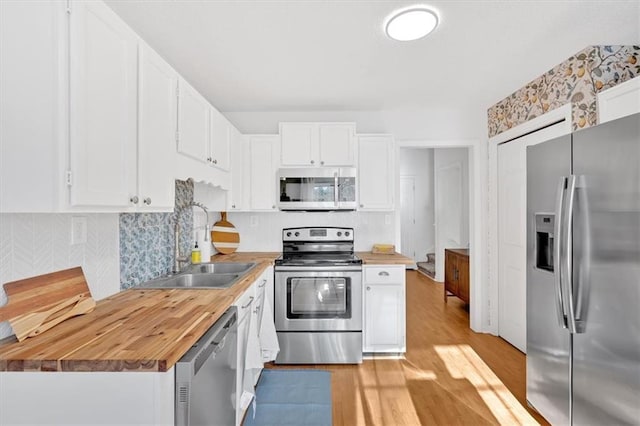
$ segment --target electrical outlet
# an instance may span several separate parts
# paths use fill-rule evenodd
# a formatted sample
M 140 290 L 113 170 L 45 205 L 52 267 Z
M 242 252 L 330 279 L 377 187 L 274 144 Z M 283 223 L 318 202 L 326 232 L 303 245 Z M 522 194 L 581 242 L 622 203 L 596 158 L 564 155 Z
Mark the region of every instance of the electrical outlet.
M 72 216 L 71 221 L 71 245 L 83 244 L 87 242 L 87 220 L 86 216 Z
M 253 227 L 257 227 L 259 222 L 258 221 L 258 217 L 256 216 L 250 216 L 250 226 Z

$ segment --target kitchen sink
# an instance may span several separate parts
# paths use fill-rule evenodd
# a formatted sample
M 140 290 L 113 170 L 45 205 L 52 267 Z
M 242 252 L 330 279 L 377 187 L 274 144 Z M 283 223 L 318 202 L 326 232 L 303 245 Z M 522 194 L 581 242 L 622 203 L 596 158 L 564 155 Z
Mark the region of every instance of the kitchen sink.
M 202 263 L 188 266 L 185 271 L 186 272 L 194 274 L 206 274 L 210 273 L 217 274 L 241 274 L 247 272 L 257 265 L 254 263 L 227 262 L 215 262 L 211 263 Z
M 167 277 L 155 279 L 141 284 L 141 287 L 148 288 L 161 288 L 165 289 L 182 288 L 222 289 L 230 288 L 241 278 L 243 274 L 223 273 L 190 273 L 182 273 Z

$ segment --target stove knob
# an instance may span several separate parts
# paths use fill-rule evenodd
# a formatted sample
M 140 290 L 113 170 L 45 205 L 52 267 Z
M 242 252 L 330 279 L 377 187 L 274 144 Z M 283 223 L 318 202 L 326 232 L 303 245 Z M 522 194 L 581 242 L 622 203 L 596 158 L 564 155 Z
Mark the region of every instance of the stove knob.
M 295 232 L 295 236 L 297 237 L 301 234 L 299 232 Z
M 337 234 L 337 235 L 339 238 L 342 234 L 342 232 L 338 231 Z
M 287 232 L 286 235 L 288 237 L 292 236 L 291 235 L 291 232 Z
M 348 230 L 346 233 L 345 231 L 345 236 L 347 236 L 347 238 L 350 234 L 350 233 Z

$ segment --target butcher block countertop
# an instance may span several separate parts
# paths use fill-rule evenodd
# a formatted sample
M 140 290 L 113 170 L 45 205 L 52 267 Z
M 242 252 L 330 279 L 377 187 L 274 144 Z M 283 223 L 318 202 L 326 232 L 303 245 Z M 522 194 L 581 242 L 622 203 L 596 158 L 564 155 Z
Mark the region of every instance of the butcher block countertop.
M 141 371 L 164 372 L 171 368 L 244 292 L 274 260 L 280 253 L 236 253 L 232 255 L 216 255 L 211 258 L 215 261 L 255 261 L 260 263 L 244 278 L 229 289 L 148 289 L 134 288 L 123 291 L 98 302 L 94 311 L 68 320 L 40 335 L 21 342 L 11 340 L 0 345 L 0 371 Z
M 390 265 L 394 264 L 405 265 L 414 268 L 417 266 L 414 260 L 396 252 L 396 253 L 383 254 L 383 253 L 360 252 L 356 252 L 357 256 L 362 259 L 364 264 L 373 264 Z

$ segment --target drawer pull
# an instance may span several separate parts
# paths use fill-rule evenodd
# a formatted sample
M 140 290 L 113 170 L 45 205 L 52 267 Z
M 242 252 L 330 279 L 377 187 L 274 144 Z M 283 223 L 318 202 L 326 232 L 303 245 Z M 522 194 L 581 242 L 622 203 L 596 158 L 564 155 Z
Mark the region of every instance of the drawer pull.
M 261 283 L 258 287 L 261 288 L 265 286 L 267 281 L 266 279 L 263 279 L 262 285 Z
M 250 296 L 250 300 L 248 301 L 246 305 L 242 306 L 241 305 L 241 309 L 245 309 L 249 307 L 252 303 L 254 301 L 254 297 L 252 296 Z
M 386 271 L 382 271 L 377 274 L 380 276 L 389 276 L 389 273 Z

